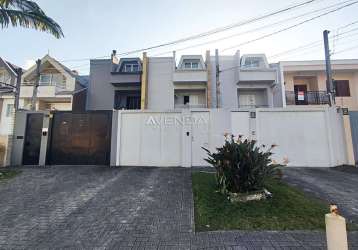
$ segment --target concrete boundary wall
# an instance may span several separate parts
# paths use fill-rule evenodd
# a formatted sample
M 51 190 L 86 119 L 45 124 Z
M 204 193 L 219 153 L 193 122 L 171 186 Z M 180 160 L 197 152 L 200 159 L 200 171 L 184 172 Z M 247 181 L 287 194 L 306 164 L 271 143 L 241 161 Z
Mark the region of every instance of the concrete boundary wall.
M 273 144 L 279 145 L 273 149 L 274 159 L 279 162 L 285 163 L 289 166 L 312 167 L 331 167 L 348 163 L 348 155 L 346 145 L 346 141 L 342 114 L 335 108 L 321 107 L 313 107 L 309 108 L 290 108 L 268 109 L 258 109 L 256 113 L 256 135 L 258 143 L 266 145 L 268 147 Z
M 224 142 L 224 133 L 230 133 L 257 140 L 259 145 L 264 144 L 266 149 L 273 144 L 279 145 L 273 150 L 275 160 L 280 163 L 286 162 L 288 166 L 331 167 L 348 163 L 349 155 L 347 150 L 343 118 L 342 113 L 334 107 L 324 106 L 320 107 L 265 108 L 250 111 L 242 110 L 208 109 L 168 111 L 114 111 L 113 120 L 112 142 L 111 155 L 111 166 L 132 166 L 136 165 L 147 166 L 177 166 L 188 167 L 209 165 L 202 159 L 206 156 L 201 146 L 213 150 Z

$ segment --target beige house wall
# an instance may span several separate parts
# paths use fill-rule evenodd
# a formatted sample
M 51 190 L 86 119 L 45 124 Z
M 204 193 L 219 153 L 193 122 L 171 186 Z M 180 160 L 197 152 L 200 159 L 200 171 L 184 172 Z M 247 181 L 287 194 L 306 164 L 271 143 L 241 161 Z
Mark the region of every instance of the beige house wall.
M 294 85 L 307 85 L 307 91 L 326 91 L 326 76 L 324 71 L 316 71 L 318 72 L 310 71 L 303 71 L 299 72 L 284 72 L 285 86 L 285 91 L 294 91 Z M 336 97 L 336 106 L 347 107 L 351 111 L 358 111 L 358 71 L 339 71 L 335 70 L 337 71 L 333 71 L 333 78 L 336 80 L 349 80 L 350 90 L 350 97 Z

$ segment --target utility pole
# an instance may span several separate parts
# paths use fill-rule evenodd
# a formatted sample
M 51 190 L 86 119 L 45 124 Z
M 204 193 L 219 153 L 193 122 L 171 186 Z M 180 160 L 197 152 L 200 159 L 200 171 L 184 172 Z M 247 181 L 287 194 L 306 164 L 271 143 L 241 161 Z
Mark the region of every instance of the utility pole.
M 23 73 L 21 68 L 17 68 L 16 71 L 17 76 L 16 80 L 16 84 L 17 85 L 13 86 L 14 96 L 14 113 L 12 116 L 13 121 L 12 128 L 12 132 L 9 137 L 8 139 L 8 143 L 7 148 L 8 146 L 7 161 L 8 165 L 11 165 L 12 161 L 12 156 L 13 148 L 15 144 L 16 136 L 15 137 L 16 123 L 16 119 L 17 113 L 19 109 L 20 88 L 21 84 L 22 77 L 22 73 Z
M 326 84 L 327 92 L 329 100 L 329 105 L 332 106 L 335 102 L 335 92 L 333 88 L 332 70 L 331 65 L 330 53 L 329 44 L 329 40 L 328 36 L 329 32 L 330 31 L 326 30 L 323 32 L 324 42 L 325 55 L 326 69 Z
M 220 91 L 220 81 L 219 76 L 220 72 L 219 63 L 219 53 L 217 48 L 215 51 L 215 55 L 216 71 L 216 107 L 219 108 L 220 108 L 221 104 L 220 95 L 221 97 Z
M 14 92 L 15 90 L 15 95 L 14 106 L 15 112 L 17 112 L 19 108 L 20 89 L 21 83 L 22 73 L 22 69 L 20 68 L 19 67 L 16 71 L 17 75 L 16 86 Z
M 34 111 L 36 110 L 36 104 L 37 94 L 37 90 L 39 85 L 40 77 L 40 73 L 41 61 L 39 58 L 36 62 L 36 79 L 34 85 L 32 99 L 31 106 L 31 110 Z

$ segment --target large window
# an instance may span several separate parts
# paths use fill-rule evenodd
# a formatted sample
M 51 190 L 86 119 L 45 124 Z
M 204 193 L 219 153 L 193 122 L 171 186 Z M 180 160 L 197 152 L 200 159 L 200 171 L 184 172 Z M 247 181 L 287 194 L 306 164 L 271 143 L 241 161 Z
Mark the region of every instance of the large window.
M 115 93 L 114 108 L 116 109 L 123 110 L 121 109 L 133 110 L 140 109 L 141 107 L 141 100 L 140 91 L 134 91 L 116 90 Z
M 134 73 L 139 71 L 139 67 L 138 63 L 125 63 L 123 67 L 122 72 L 129 73 Z
M 40 75 L 39 84 L 42 85 L 56 85 L 64 87 L 64 83 L 63 78 L 61 74 L 42 74 Z
M 199 67 L 199 62 L 201 61 L 197 60 L 184 60 L 184 69 L 198 69 Z
M 244 64 L 242 66 L 245 68 L 257 68 L 261 67 L 264 63 L 263 64 L 263 59 L 260 57 L 247 57 L 246 59 L 245 57 Z
M 336 94 L 337 97 L 349 97 L 350 95 L 349 80 L 335 80 L 334 83 Z

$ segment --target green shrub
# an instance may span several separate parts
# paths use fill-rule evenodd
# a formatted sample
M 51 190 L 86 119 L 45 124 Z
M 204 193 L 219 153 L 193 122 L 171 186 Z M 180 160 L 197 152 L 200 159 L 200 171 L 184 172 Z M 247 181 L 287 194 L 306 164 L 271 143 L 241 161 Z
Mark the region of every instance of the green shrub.
M 271 159 L 272 152 L 270 151 L 277 145 L 273 145 L 265 151 L 256 146 L 256 140 L 242 140 L 240 135 L 238 140 L 235 141 L 234 136 L 227 136 L 223 147 L 217 148 L 217 152 L 211 153 L 208 149 L 204 148 L 208 155 L 207 162 L 216 168 L 216 180 L 219 191 L 224 194 L 233 193 L 240 193 L 263 190 L 265 181 L 269 178 L 274 176 L 278 165 L 273 163 Z M 266 148 L 264 144 L 261 148 Z

